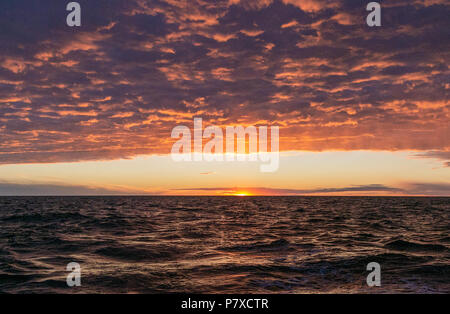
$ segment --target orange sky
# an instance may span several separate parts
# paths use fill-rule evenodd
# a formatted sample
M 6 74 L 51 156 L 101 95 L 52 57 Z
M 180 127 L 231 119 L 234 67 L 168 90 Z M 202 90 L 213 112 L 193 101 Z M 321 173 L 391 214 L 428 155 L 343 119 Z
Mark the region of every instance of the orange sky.
M 31 10 L 23 10 L 24 2 L 0 3 L 0 129 L 0 194 L 211 194 L 285 194 L 450 195 L 450 129 L 448 20 L 450 5 L 444 0 L 402 0 L 382 4 L 382 27 L 367 27 L 365 5 L 335 0 L 220 0 L 215 2 L 174 0 L 151 1 L 137 0 L 106 2 L 80 1 L 83 12 L 82 27 L 70 28 L 64 22 L 65 4 L 42 3 Z M 263 175 L 254 163 L 229 164 L 200 163 L 174 164 L 170 158 L 172 129 L 182 124 L 192 129 L 195 116 L 202 118 L 205 126 L 280 126 L 280 168 L 276 173 Z

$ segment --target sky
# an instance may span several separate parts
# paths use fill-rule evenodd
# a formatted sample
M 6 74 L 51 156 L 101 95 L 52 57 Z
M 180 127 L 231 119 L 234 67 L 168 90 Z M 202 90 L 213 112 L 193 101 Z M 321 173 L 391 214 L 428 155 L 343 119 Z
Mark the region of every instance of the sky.
M 194 195 L 422 195 L 450 196 L 450 70 L 450 4 L 444 0 L 413 0 L 379 1 L 382 8 L 382 27 L 367 27 L 367 0 L 114 0 L 80 1 L 82 27 L 66 26 L 66 0 L 5 0 L 0 2 L 0 195 L 90 195 L 123 194 Z M 280 126 L 280 168 L 272 173 L 261 173 L 256 162 L 174 162 L 169 154 L 176 139 L 171 138 L 172 129 L 181 124 L 193 129 L 193 117 L 202 117 L 204 126 Z

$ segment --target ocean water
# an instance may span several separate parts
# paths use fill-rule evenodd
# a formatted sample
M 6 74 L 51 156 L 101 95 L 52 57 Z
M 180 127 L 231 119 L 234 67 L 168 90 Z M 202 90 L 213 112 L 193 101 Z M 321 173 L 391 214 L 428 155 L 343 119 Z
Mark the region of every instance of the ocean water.
M 9 293 L 270 293 L 450 293 L 450 198 L 358 197 L 0 197 L 0 292 Z M 81 267 L 81 287 L 68 287 L 66 283 L 66 264 L 77 261 Z M 369 288 L 366 283 L 367 265 L 370 261 L 381 264 L 381 286 Z

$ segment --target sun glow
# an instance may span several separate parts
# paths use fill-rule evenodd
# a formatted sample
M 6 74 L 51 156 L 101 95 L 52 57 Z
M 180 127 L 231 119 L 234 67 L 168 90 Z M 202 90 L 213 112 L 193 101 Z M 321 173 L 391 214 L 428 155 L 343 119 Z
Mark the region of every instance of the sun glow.
M 231 195 L 236 196 L 242 197 L 247 196 L 251 196 L 251 194 L 247 192 L 238 192 L 234 194 Z

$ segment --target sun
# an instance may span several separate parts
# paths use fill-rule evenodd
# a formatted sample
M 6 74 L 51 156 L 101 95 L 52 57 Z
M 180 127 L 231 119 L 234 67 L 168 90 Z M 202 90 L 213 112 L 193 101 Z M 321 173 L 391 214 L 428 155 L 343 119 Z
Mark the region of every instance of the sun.
M 247 192 L 245 192 L 239 191 L 241 192 L 237 192 L 233 194 L 233 196 L 237 196 L 242 197 L 247 196 L 251 196 L 251 194 Z
M 254 195 L 250 192 L 243 190 L 229 190 L 231 191 L 226 191 L 222 194 L 225 196 L 234 196 L 239 197 L 252 196 Z

